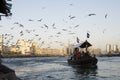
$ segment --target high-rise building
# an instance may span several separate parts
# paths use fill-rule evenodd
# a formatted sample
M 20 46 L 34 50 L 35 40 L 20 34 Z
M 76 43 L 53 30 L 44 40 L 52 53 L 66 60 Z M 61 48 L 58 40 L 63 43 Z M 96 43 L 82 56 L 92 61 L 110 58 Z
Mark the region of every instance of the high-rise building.
M 4 37 L 0 36 L 0 52 L 2 55 L 3 47 L 3 38 Z
M 112 45 L 108 44 L 106 46 L 106 51 L 107 53 L 111 53 L 112 49 L 111 50 L 111 46 Z
M 118 45 L 114 44 L 113 47 L 113 52 L 117 52 L 118 50 Z
M 69 44 L 67 50 L 67 54 L 70 55 L 73 53 L 73 44 Z

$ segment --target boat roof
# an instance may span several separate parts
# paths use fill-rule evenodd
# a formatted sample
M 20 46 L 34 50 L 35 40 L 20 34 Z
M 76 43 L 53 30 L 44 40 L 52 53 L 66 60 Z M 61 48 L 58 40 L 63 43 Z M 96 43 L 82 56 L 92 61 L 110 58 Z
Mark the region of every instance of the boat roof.
M 93 45 L 86 40 L 84 42 L 78 43 L 74 45 L 73 44 L 73 48 L 79 48 L 77 47 L 84 48 L 89 47 Z

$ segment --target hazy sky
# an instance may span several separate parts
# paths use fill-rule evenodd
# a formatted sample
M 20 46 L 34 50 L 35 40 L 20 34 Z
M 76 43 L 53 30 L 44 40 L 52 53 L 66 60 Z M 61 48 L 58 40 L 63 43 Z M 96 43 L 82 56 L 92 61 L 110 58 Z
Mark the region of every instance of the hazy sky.
M 7 37 L 5 41 L 3 42 L 7 43 L 8 40 L 12 39 L 11 40 L 10 42 L 14 44 L 15 44 L 17 39 L 30 39 L 39 43 L 41 47 L 50 47 L 57 48 L 63 45 L 66 45 L 70 43 L 76 43 L 76 37 L 79 37 L 80 41 L 84 41 L 86 38 L 86 33 L 89 32 L 91 37 L 87 40 L 92 43 L 94 48 L 100 48 L 104 49 L 106 44 L 118 44 L 120 47 L 120 36 L 119 38 L 120 32 L 120 5 L 120 0 L 14 0 L 12 1 L 13 7 L 12 5 L 12 10 L 13 16 L 6 18 L 4 16 L 0 22 L 0 34 L 12 34 L 9 36 L 5 36 Z M 11 39 L 12 35 L 13 36 L 15 37 Z M 20 26 L 21 23 L 24 26 Z M 91 14 L 93 15 L 88 15 Z

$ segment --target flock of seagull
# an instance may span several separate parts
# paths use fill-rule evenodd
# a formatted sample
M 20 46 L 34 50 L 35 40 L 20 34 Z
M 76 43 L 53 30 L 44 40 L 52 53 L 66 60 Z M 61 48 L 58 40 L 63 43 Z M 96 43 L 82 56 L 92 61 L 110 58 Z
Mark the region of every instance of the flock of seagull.
M 44 32 L 41 34 L 36 32 L 38 31 L 35 29 L 33 29 L 29 30 L 31 29 L 26 29 L 26 27 L 22 24 L 18 22 L 14 22 L 13 25 L 14 26 L 9 29 L 13 31 L 13 34 L 8 33 L 4 33 L 2 36 L 4 39 L 4 45 L 10 45 L 17 44 L 12 40 L 15 38 L 14 33 L 13 29 L 14 31 L 16 28 L 16 26 L 18 30 L 19 28 L 18 33 L 20 33 L 16 36 L 19 37 L 17 38 L 22 37 L 26 34 L 30 35 L 29 36 L 29 37 L 33 35 L 33 37 L 27 40 L 31 42 L 33 42 L 36 38 L 39 43 L 40 41 L 40 47 L 44 46 L 45 45 L 48 47 L 46 48 L 50 48 L 54 45 L 52 44 L 59 44 L 61 46 L 65 46 L 66 43 L 59 41 L 60 37 L 61 37 L 65 34 L 62 33 L 66 33 L 74 38 L 76 37 L 75 35 L 76 33 L 72 30 L 77 29 L 81 26 L 78 24 L 77 24 L 72 27 L 67 28 L 63 28 L 57 32 L 55 32 L 59 29 L 58 28 L 56 23 L 52 23 L 50 26 L 47 24 L 43 24 L 37 28 L 40 28 L 41 32 Z M 32 22 L 37 21 L 41 23 L 44 19 L 42 18 L 37 20 L 29 19 L 27 20 L 30 22 Z M 55 33 L 53 34 L 46 34 L 50 36 L 47 36 L 45 35 L 49 29 L 53 29 L 51 30 Z M 76 16 L 69 15 L 68 18 L 70 20 L 72 20 L 76 18 Z M 91 13 L 86 16 L 95 16 L 98 14 L 92 13 Z M 45 40 L 40 36 L 43 35 L 46 37 L 49 37 L 47 38 L 49 39 Z M 108 16 L 106 13 L 104 17 L 106 20 Z M 106 29 L 104 29 L 103 31 L 103 35 L 105 33 Z M 53 37 L 55 39 L 54 41 L 50 41 Z M 71 7 L 73 4 L 70 4 Z M 3 27 L 1 26 L 0 26 L 1 29 Z M 49 41 L 49 44 L 48 42 Z

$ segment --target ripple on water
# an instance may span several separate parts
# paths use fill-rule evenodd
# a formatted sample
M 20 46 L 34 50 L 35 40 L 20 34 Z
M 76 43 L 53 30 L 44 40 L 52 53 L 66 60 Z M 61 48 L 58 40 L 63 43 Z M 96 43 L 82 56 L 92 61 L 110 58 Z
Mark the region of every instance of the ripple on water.
M 42 58 L 36 57 L 38 58 L 9 58 L 3 59 L 3 64 L 5 64 L 16 71 L 16 75 L 19 77 L 23 80 L 114 80 L 119 80 L 120 75 L 120 58 L 118 57 L 98 57 L 98 65 L 97 63 L 98 68 L 96 69 L 81 69 L 81 68 L 68 65 L 67 60 L 66 58 L 62 57 L 40 57 Z

